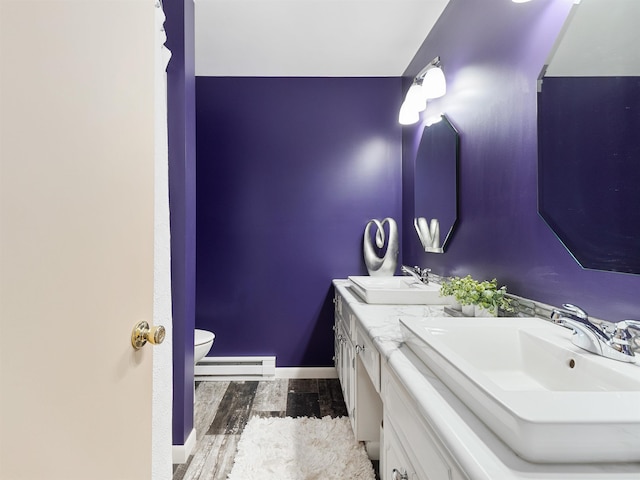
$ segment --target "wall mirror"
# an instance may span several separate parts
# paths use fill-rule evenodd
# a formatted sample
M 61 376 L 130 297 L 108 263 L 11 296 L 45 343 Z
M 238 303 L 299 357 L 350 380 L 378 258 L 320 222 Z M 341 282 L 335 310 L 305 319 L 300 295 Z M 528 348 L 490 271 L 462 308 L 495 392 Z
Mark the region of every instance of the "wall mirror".
M 579 264 L 584 268 L 640 274 L 640 48 L 640 31 L 635 24 L 640 16 L 640 3 L 636 0 L 584 0 L 574 7 L 539 80 L 538 95 L 538 211 Z
M 414 184 L 414 225 L 425 251 L 433 253 L 443 253 L 457 220 L 457 194 L 459 150 L 459 134 L 446 116 L 442 115 L 441 120 L 424 128 L 416 157 Z

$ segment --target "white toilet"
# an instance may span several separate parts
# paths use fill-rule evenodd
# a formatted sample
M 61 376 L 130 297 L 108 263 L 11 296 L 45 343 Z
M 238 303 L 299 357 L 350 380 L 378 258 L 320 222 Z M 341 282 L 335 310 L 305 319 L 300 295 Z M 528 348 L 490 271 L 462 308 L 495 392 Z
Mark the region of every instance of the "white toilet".
M 215 333 L 205 330 L 195 329 L 194 334 L 194 364 L 197 364 L 200 360 L 204 358 L 210 350 L 214 342 L 215 337 Z

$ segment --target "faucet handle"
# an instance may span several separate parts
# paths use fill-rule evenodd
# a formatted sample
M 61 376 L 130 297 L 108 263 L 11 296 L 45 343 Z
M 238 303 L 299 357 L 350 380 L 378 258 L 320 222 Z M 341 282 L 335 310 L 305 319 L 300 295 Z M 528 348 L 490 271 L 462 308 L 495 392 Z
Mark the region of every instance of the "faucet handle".
M 640 350 L 640 321 L 634 320 L 625 320 L 628 329 L 630 327 L 638 332 L 637 334 L 632 336 L 632 337 L 629 341 L 631 350 L 635 352 Z
M 626 328 L 630 327 L 637 330 L 640 330 L 640 321 L 627 319 L 619 322 L 617 324 L 619 327 Z
M 423 283 L 428 284 L 429 282 L 429 273 L 432 271 L 430 270 L 432 269 L 424 267 L 420 272 L 420 276 L 423 282 Z
M 588 318 L 588 314 L 581 308 L 575 305 L 569 303 L 565 303 L 562 307 L 572 314 L 579 318 L 583 320 L 587 320 Z
M 615 324 L 616 330 L 615 328 L 614 338 L 618 339 L 630 341 L 636 337 L 640 337 L 640 321 L 636 320 L 623 320 Z M 633 333 L 629 331 L 629 327 L 633 330 L 637 330 L 637 334 L 633 334 Z
M 635 351 L 640 350 L 640 321 L 636 320 L 623 320 L 615 324 L 616 328 L 613 337 L 612 342 L 615 343 L 620 350 L 628 355 L 633 356 Z M 628 329 L 636 330 L 638 333 L 633 333 Z

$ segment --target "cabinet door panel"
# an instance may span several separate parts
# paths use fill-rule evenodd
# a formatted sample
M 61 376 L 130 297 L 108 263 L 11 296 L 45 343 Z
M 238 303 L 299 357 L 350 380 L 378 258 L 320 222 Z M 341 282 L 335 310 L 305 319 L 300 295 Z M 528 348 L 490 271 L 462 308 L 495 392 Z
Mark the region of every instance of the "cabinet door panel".
M 420 479 L 427 479 L 438 480 L 466 478 L 459 469 L 456 463 L 442 444 L 426 420 L 422 418 L 413 405 L 412 400 L 401 385 L 388 370 L 384 368 L 383 373 L 382 387 L 385 412 L 385 440 L 387 424 L 390 423 L 396 427 L 397 436 L 404 448 L 406 455 L 416 468 Z
M 418 480 L 412 465 L 404 453 L 400 442 L 390 421 L 385 418 L 384 442 L 380 475 L 382 480 L 400 480 L 405 474 L 407 480 Z M 398 472 L 394 478 L 394 471 Z

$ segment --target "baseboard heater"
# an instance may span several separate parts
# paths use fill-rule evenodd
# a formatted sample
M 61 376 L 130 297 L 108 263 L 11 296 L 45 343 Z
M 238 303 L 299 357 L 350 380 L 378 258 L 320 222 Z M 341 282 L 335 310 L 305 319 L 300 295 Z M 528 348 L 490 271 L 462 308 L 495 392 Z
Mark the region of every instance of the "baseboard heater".
M 234 379 L 257 380 L 273 379 L 275 376 L 276 356 L 267 356 L 265 357 L 205 357 L 195 366 L 194 373 L 194 377 L 197 381 Z

